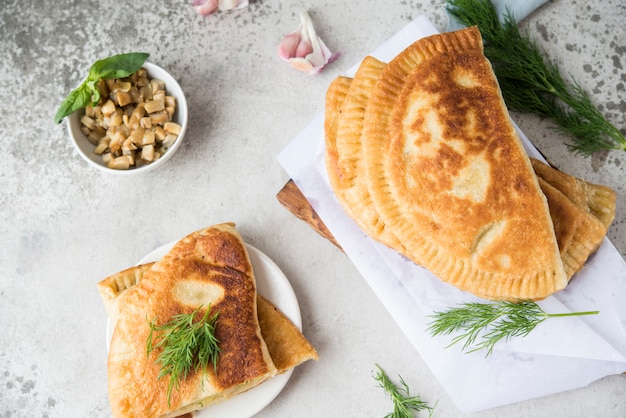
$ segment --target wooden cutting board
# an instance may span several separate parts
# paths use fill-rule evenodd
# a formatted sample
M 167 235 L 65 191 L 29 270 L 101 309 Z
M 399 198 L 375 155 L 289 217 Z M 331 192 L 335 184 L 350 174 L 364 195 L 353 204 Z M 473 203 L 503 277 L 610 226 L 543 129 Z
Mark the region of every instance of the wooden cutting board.
M 279 202 L 298 218 L 304 221 L 308 224 L 323 237 L 329 240 L 341 250 L 341 247 L 326 226 L 297 186 L 294 181 L 290 179 L 276 195 Z

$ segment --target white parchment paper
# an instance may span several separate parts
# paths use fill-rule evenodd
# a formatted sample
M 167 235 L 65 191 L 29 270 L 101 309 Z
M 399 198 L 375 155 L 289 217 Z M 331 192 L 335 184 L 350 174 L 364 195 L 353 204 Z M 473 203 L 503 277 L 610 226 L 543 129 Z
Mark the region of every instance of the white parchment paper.
M 489 358 L 482 352 L 467 354 L 461 351 L 461 345 L 448 347 L 451 337 L 432 337 L 426 332 L 432 311 L 446 309 L 463 302 L 483 301 L 439 280 L 428 271 L 409 261 L 394 251 L 366 236 L 346 214 L 336 200 L 327 180 L 324 162 L 323 115 L 319 115 L 278 155 L 278 160 L 311 204 L 352 261 L 461 411 L 469 413 L 585 386 L 605 376 L 626 372 L 626 262 L 608 239 L 590 259 L 584 269 L 577 274 L 566 289 L 540 302 L 543 309 L 550 313 L 600 310 L 600 315 L 547 319 L 527 336 L 496 345 Z M 370 55 L 387 62 L 417 39 L 438 32 L 425 16 L 419 16 Z M 519 132 L 530 156 L 543 159 L 524 134 Z M 352 76 L 358 64 L 346 75 Z

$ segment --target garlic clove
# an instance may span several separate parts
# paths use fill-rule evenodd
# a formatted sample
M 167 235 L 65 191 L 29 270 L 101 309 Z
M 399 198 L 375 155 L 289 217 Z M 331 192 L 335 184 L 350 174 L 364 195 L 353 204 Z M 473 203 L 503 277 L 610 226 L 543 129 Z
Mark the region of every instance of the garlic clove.
M 339 53 L 333 53 L 316 33 L 311 19 L 307 12 L 302 12 L 300 15 L 300 23 L 297 30 L 283 37 L 278 47 L 278 53 L 279 57 L 290 64 L 294 69 L 305 72 L 311 75 L 320 73 L 326 65 L 332 62 L 339 57 Z
M 219 0 L 193 0 L 191 4 L 192 8 L 199 14 L 205 16 L 210 14 L 214 12 L 218 9 L 219 4 Z
M 217 11 L 225 11 L 243 8 L 249 6 L 249 0 L 192 0 L 191 7 L 199 14 L 205 16 L 209 15 Z
M 300 33 L 294 32 L 285 36 L 284 36 L 278 46 L 278 53 L 279 57 L 285 61 L 289 61 L 291 58 L 296 56 L 296 52 L 301 41 Z

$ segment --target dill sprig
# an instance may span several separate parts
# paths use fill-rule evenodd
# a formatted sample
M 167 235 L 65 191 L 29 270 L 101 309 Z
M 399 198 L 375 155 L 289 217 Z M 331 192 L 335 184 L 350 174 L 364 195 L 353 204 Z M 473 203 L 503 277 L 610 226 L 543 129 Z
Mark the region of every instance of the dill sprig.
M 215 327 L 219 312 L 209 318 L 210 304 L 200 320 L 195 321 L 196 314 L 201 310 L 202 306 L 190 313 L 174 315 L 171 320 L 161 325 L 156 325 L 156 318 L 149 322 L 150 332 L 146 344 L 147 356 L 157 349 L 162 350 L 155 362 L 160 365 L 159 379 L 169 375 L 168 398 L 168 403 L 173 389 L 178 389 L 180 381 L 186 379 L 191 370 L 197 371 L 202 369 L 205 373 L 211 362 L 215 371 L 220 352 L 219 342 L 215 335 Z
M 626 150 L 626 139 L 622 133 L 603 116 L 580 85 L 574 81 L 568 82 L 562 76 L 556 63 L 548 58 L 546 54 L 530 37 L 527 32 L 520 32 L 514 17 L 507 9 L 502 23 L 499 19 L 497 12 L 490 0 L 448 0 L 447 9 L 458 21 L 467 26 L 477 26 L 485 42 L 484 53 L 491 63 L 501 88 L 504 99 L 510 110 L 527 113 L 533 113 L 552 119 L 558 129 L 572 137 L 573 142 L 567 144 L 570 151 L 587 156 L 602 150 Z
M 428 330 L 432 336 L 447 335 L 460 332 L 460 334 L 454 337 L 448 347 L 464 341 L 463 350 L 469 353 L 485 349 L 487 350 L 486 356 L 490 355 L 496 343 L 501 340 L 507 341 L 514 337 L 525 337 L 539 324 L 549 318 L 598 314 L 600 311 L 593 311 L 562 313 L 546 313 L 537 303 L 530 301 L 511 302 L 507 301 L 498 301 L 493 303 L 482 303 L 472 302 L 462 304 L 458 307 L 444 311 L 434 312 Z
M 392 413 L 387 414 L 384 418 L 414 418 L 414 412 L 425 410 L 429 411 L 430 418 L 435 408 L 430 406 L 425 401 L 421 400 L 419 396 L 412 396 L 410 395 L 408 386 L 401 376 L 399 376 L 401 388 L 392 382 L 380 366 L 376 364 L 378 371 L 374 378 L 379 382 L 379 386 L 389 395 L 393 402 L 394 408 Z

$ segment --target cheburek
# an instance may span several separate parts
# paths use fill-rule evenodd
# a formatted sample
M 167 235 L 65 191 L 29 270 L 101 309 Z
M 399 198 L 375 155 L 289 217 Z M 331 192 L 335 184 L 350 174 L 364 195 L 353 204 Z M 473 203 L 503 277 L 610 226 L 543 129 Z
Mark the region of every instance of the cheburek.
M 318 355 L 315 349 L 298 328 L 282 311 L 266 298 L 257 293 L 257 315 L 262 335 L 274 364 L 279 374 L 283 373 L 299 365 L 308 360 L 318 360 Z M 108 277 L 99 282 L 97 286 L 111 325 L 114 328 L 119 316 L 119 306 L 124 303 L 124 298 L 133 287 L 139 283 L 145 272 L 151 268 L 154 263 L 146 263 L 123 270 Z
M 325 135 L 326 147 L 326 163 L 329 180 L 339 202 L 361 228 L 367 231 L 373 228 L 378 240 L 401 251 L 403 246 L 390 229 L 384 229 L 378 222 L 380 216 L 373 204 L 367 184 L 361 181 L 365 175 L 365 168 L 362 162 L 364 149 L 361 139 L 365 113 L 371 92 L 386 64 L 368 55 L 360 64 L 353 79 L 339 77 L 332 82 L 327 92 L 326 103 Z M 337 113 L 333 115 L 333 109 L 337 109 Z
M 574 274 L 582 268 L 587 260 L 600 246 L 615 215 L 616 194 L 613 190 L 605 186 L 593 184 L 559 171 L 536 159 L 530 159 L 538 178 L 541 188 L 547 199 L 561 256 L 568 279 L 572 278 Z
M 360 65 L 353 79 L 345 76 L 338 77 L 328 86 L 325 108 L 325 120 L 326 164 L 330 182 L 338 200 L 344 208 L 363 229 L 368 228 L 352 212 L 352 204 L 357 196 L 356 206 L 368 206 L 370 218 L 378 216 L 372 203 L 366 185 L 359 180 L 363 178 L 363 166 L 359 164 L 360 159 L 353 157 L 363 152 L 360 139 L 365 111 L 369 97 L 368 88 L 363 86 L 371 87 L 372 78 L 379 76 L 385 64 L 372 57 L 366 57 Z M 610 187 L 590 183 L 562 172 L 532 157 L 531 161 L 541 188 L 547 200 L 557 242 L 568 280 L 584 266 L 590 255 L 594 253 L 601 244 L 615 215 L 616 194 Z M 402 252 L 402 247 L 395 237 L 389 236 L 380 240 Z M 340 137 L 338 133 L 340 121 L 344 131 Z M 391 232 L 386 228 L 385 233 Z
M 278 373 L 261 332 L 258 318 L 256 284 L 252 268 L 244 242 L 232 224 L 223 224 L 198 231 L 182 239 L 160 260 L 147 268 L 130 269 L 120 274 L 128 279 L 118 277 L 106 279 L 98 286 L 108 312 L 118 312 L 110 348 L 108 366 L 110 403 L 114 416 L 135 417 L 175 417 L 236 395 L 257 385 Z M 216 370 L 192 371 L 167 398 L 168 379 L 159 379 L 159 366 L 155 363 L 156 353 L 146 356 L 146 343 L 150 330 L 148 321 L 152 318 L 164 321 L 179 313 L 190 313 L 200 306 L 208 307 L 219 314 L 215 331 L 221 351 Z M 309 357 L 316 358 L 316 352 L 310 346 Z
M 613 221 L 615 217 L 616 203 L 616 194 L 614 190 L 604 185 L 594 184 L 555 169 L 547 164 L 535 159 L 530 159 L 534 170 L 538 176 L 563 193 L 576 205 L 576 207 L 598 219 L 607 229 Z
M 360 135 L 362 151 L 356 162 L 363 175 L 357 178 L 367 189 L 372 201 L 366 212 L 357 205 L 350 205 L 352 215 L 370 236 L 383 242 L 386 236 L 396 237 L 401 245 L 390 245 L 415 262 L 427 268 L 443 280 L 479 296 L 490 299 L 539 299 L 564 288 L 567 282 L 547 203 L 528 158 L 510 120 L 491 67 L 483 54 L 480 34 L 475 27 L 425 38 L 414 43 L 385 66 L 369 94 Z M 334 187 L 336 195 L 345 192 Z
M 350 216 L 370 235 L 374 236 L 380 241 L 404 253 L 403 244 L 395 236 L 391 228 L 386 228 L 377 207 L 373 204 L 365 177 L 363 158 L 364 149 L 362 140 L 364 120 L 373 85 L 382 72 L 385 64 L 371 57 L 366 57 L 359 67 L 353 79 L 346 77 L 338 77 L 329 86 L 326 98 L 325 138 L 326 142 L 326 162 L 330 183 L 339 201 Z M 589 183 L 561 172 L 535 159 L 531 159 L 541 189 L 546 198 L 562 262 L 568 279 L 581 269 L 588 258 L 600 245 L 615 214 L 615 192 L 608 187 Z M 420 63 L 409 54 L 404 62 L 398 64 L 407 75 Z M 403 80 L 399 77 L 393 83 L 402 84 Z
M 289 318 L 267 299 L 258 294 L 257 305 L 259 322 L 262 334 L 274 363 L 279 373 L 283 373 L 299 365 L 308 360 L 318 360 L 317 352 L 300 331 Z

